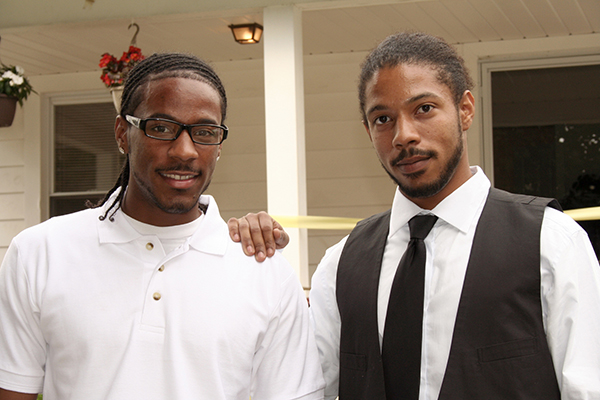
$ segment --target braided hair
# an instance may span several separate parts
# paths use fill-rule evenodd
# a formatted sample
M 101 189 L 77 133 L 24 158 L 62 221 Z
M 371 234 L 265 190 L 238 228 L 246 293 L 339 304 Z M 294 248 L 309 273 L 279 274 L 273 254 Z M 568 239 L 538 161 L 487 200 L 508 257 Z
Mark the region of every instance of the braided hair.
M 416 64 L 430 66 L 437 71 L 439 81 L 447 86 L 451 91 L 455 105 L 458 105 L 465 91 L 473 88 L 473 82 L 465 66 L 464 61 L 453 48 L 443 39 L 420 32 L 403 32 L 388 37 L 382 42 L 370 53 L 362 64 L 359 82 L 359 95 L 360 111 L 364 121 L 366 118 L 365 112 L 366 94 L 366 88 L 367 84 L 377 71 L 383 68 L 389 68 L 404 64 Z
M 126 115 L 131 115 L 145 99 L 145 88 L 151 82 L 162 79 L 175 77 L 180 78 L 194 79 L 208 84 L 218 92 L 221 102 L 221 124 L 226 118 L 227 99 L 225 89 L 220 79 L 211 66 L 193 55 L 180 53 L 156 53 L 137 64 L 130 72 L 126 80 L 123 91 L 121 105 L 119 114 L 124 120 Z M 114 215 L 121 206 L 129 179 L 130 173 L 129 157 L 127 156 L 119 176 L 115 184 L 95 207 L 99 207 L 105 204 L 113 193 L 119 188 L 121 189 L 114 201 L 102 216 L 99 216 L 100 220 L 104 220 L 108 217 L 110 221 L 114 220 Z

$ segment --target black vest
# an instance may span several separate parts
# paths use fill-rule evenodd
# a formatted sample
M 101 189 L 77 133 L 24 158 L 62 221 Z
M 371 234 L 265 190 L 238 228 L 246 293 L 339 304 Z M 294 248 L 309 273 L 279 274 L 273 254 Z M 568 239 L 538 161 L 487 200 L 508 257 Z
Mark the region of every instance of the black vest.
M 540 290 L 540 232 L 545 206 L 560 207 L 555 200 L 512 194 L 495 189 L 491 189 L 476 229 L 457 314 L 449 357 L 439 397 L 440 400 L 479 400 L 560 399 L 559 390 L 543 327 Z M 390 210 L 360 222 L 350 235 L 343 250 L 338 266 L 336 292 L 342 325 L 340 343 L 340 400 L 386 400 L 378 335 L 377 314 L 377 296 L 382 258 L 389 228 Z

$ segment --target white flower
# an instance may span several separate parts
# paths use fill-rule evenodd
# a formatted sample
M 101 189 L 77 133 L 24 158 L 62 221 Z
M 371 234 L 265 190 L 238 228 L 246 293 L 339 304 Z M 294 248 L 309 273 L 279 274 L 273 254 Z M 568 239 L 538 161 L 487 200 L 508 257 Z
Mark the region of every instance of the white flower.
M 0 91 L 2 94 L 17 98 L 18 101 L 22 106 L 24 99 L 25 101 L 32 91 L 35 93 L 31 87 L 28 81 L 23 75 L 24 69 L 19 66 L 8 66 L 0 63 Z
M 6 79 L 10 80 L 9 85 L 14 87 L 23 84 L 24 80 L 22 76 L 15 74 L 11 71 L 6 71 L 2 76 L 2 78 L 6 80 Z
M 13 76 L 10 82 L 10 86 L 18 86 L 23 84 L 24 80 L 25 79 L 21 76 L 17 75 L 13 75 Z

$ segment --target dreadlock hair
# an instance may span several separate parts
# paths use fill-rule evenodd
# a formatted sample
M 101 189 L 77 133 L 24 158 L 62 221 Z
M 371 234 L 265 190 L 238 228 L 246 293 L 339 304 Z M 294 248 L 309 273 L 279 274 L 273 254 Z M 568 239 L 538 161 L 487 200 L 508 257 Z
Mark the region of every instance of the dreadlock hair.
M 364 121 L 366 118 L 365 110 L 366 96 L 365 92 L 367 84 L 377 71 L 383 68 L 391 68 L 403 64 L 415 64 L 429 66 L 436 70 L 438 74 L 437 79 L 449 88 L 452 94 L 455 105 L 458 105 L 465 91 L 473 88 L 473 82 L 464 64 L 464 60 L 457 53 L 444 39 L 419 32 L 403 32 L 388 37 L 369 54 L 361 66 L 361 72 L 359 82 L 359 95 L 360 111 Z
M 151 82 L 162 79 L 175 77 L 180 78 L 194 79 L 208 84 L 218 92 L 221 102 L 221 125 L 226 119 L 227 99 L 225 89 L 220 79 L 212 67 L 205 62 L 193 55 L 180 53 L 155 53 L 139 63 L 130 71 L 124 86 L 120 110 L 120 115 L 124 120 L 126 115 L 131 115 L 145 99 L 147 85 Z M 119 176 L 115 184 L 95 207 L 103 206 L 115 191 L 120 187 L 121 189 L 114 201 L 102 216 L 99 216 L 100 220 L 104 220 L 108 217 L 110 221 L 114 220 L 114 215 L 121 206 L 129 179 L 130 174 L 129 157 L 127 156 Z

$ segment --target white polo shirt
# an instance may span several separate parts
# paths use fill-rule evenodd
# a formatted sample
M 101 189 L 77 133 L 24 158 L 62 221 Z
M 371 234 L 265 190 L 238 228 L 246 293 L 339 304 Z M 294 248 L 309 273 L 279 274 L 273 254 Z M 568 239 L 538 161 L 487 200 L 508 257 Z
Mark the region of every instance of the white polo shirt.
M 293 270 L 279 253 L 262 263 L 244 255 L 240 244 L 232 242 L 213 197 L 202 195 L 201 202 L 210 205 L 195 233 L 180 246 L 166 254 L 157 236 L 138 233 L 119 210 L 112 221 L 97 219 L 105 212 L 103 207 L 55 218 L 23 231 L 13 240 L 0 269 L 0 388 L 28 393 L 44 392 L 44 400 L 61 399 L 241 399 L 322 399 L 324 385 L 316 348 L 310 327 L 306 300 Z

